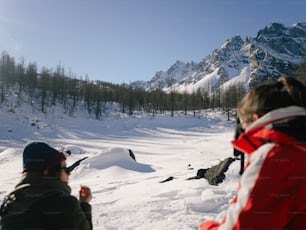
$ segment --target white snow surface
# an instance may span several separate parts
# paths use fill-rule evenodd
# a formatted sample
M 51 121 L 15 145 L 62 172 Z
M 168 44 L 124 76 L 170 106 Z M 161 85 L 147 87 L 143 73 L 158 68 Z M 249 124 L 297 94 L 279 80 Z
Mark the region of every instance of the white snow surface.
M 88 156 L 72 173 L 69 183 L 72 189 L 72 194 L 77 196 L 80 185 L 86 185 L 90 187 L 93 193 L 92 206 L 94 230 L 100 229 L 113 230 L 118 229 L 135 230 L 156 229 L 161 230 L 198 229 L 201 222 L 205 220 L 214 220 L 221 221 L 224 216 L 230 201 L 236 193 L 239 177 L 238 173 L 240 161 L 233 162 L 227 172 L 225 181 L 217 186 L 209 185 L 205 179 L 191 180 L 185 180 L 196 175 L 198 169 L 211 167 L 226 158 L 232 156 L 232 149 L 231 142 L 234 132 L 234 116 L 229 122 L 226 115 L 216 111 L 204 111 L 195 117 L 191 114 L 186 116 L 180 113 L 172 117 L 168 115 L 161 115 L 139 114 L 132 117 L 117 114 L 106 117 L 101 120 L 88 119 L 85 113 L 72 117 L 66 115 L 53 108 L 52 115 L 33 114 L 31 110 L 25 108 L 9 112 L 0 107 L 0 166 L 1 170 L 0 179 L 0 202 L 4 200 L 5 195 L 12 191 L 21 178 L 22 164 L 22 151 L 25 145 L 32 141 L 43 141 L 62 151 L 69 150 L 73 153 L 67 157 L 68 165 L 83 157 Z M 130 158 L 128 148 L 133 151 L 137 161 Z M 175 179 L 165 183 L 159 182 L 171 176 Z

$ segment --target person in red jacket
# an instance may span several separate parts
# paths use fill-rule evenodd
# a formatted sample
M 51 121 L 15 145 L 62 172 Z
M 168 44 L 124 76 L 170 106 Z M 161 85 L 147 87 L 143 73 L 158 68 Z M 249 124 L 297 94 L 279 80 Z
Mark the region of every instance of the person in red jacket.
M 200 226 L 200 230 L 211 229 L 261 229 L 306 229 L 306 88 L 302 83 L 291 77 L 280 77 L 277 82 L 272 84 L 259 86 L 250 90 L 241 101 L 238 106 L 238 112 L 241 124 L 246 131 L 237 139 L 232 142 L 234 147 L 248 155 L 246 167 L 244 172 L 239 182 L 238 192 L 230 204 L 225 217 L 221 223 L 213 221 L 205 221 Z

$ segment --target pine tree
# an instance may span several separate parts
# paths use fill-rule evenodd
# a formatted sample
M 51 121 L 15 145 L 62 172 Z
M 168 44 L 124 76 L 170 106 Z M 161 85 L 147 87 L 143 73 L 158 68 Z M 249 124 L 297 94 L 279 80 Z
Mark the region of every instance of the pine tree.
M 306 85 L 306 61 L 302 64 L 301 64 L 297 70 L 294 75 L 295 77 Z

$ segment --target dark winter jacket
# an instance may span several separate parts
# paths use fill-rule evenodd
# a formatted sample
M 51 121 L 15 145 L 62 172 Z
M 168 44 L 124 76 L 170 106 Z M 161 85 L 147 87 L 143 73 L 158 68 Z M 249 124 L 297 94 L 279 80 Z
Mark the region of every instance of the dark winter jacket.
M 241 151 L 240 151 L 234 147 L 233 154 L 236 158 L 237 160 L 237 157 L 240 157 L 240 169 L 239 174 L 242 175 L 244 170 L 245 162 L 245 154 Z M 236 127 L 235 131 L 234 140 L 236 140 L 238 139 L 240 135 L 244 133 L 244 130 L 241 123 L 239 118 L 237 118 L 236 123 Z
M 65 183 L 54 177 L 49 177 L 32 174 L 25 174 L 25 175 L 21 182 L 17 185 L 15 190 L 6 197 L 1 207 L 0 214 L 0 229 L 4 230 L 49 229 L 55 230 L 66 229 L 64 230 L 73 229 L 88 230 L 92 229 L 91 214 L 91 206 L 85 202 L 80 204 L 76 197 L 70 195 L 71 191 L 70 187 Z

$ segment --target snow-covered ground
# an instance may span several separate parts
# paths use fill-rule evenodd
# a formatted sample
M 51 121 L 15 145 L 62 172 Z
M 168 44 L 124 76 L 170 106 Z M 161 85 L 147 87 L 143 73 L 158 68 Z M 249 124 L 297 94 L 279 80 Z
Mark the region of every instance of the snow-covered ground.
M 195 176 L 198 169 L 209 167 L 232 155 L 232 147 L 230 143 L 233 137 L 234 127 L 234 118 L 227 122 L 227 115 L 218 112 L 208 111 L 196 117 L 179 114 L 173 117 L 166 115 L 158 115 L 154 117 L 142 114 L 132 117 L 123 116 L 119 114 L 107 117 L 99 121 L 87 118 L 84 114 L 79 114 L 73 118 L 54 111 L 52 115 L 33 114 L 26 110 L 20 110 L 9 113 L 0 108 L 0 203 L 7 193 L 11 191 L 18 182 L 21 176 L 22 166 L 22 150 L 26 143 L 35 140 L 45 141 L 55 148 L 62 150 L 69 150 L 73 153 L 68 157 L 68 165 L 85 156 L 89 156 L 78 168 L 74 170 L 70 178 L 70 185 L 75 196 L 81 184 L 90 186 L 94 196 L 92 201 L 94 229 L 105 229 L 109 230 L 122 229 L 134 230 L 149 229 L 163 230 L 198 229 L 200 223 L 207 219 L 221 220 L 225 214 L 228 204 L 235 194 L 239 177 L 238 173 L 240 162 L 236 161 L 229 168 L 224 182 L 217 186 L 209 185 L 205 179 L 193 180 L 185 180 L 190 177 Z M 135 152 L 136 162 L 129 155 L 128 148 Z M 171 176 L 175 179 L 165 183 L 159 182 Z

